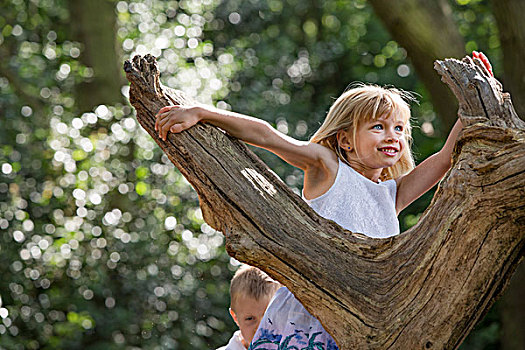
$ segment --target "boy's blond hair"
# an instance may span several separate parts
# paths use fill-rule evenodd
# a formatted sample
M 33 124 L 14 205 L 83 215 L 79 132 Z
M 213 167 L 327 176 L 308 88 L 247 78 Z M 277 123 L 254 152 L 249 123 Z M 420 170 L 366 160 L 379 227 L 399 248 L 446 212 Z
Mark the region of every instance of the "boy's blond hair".
M 334 103 L 331 107 L 324 122 L 310 140 L 310 142 L 317 143 L 333 150 L 342 161 L 348 164 L 345 151 L 338 145 L 337 134 L 338 130 L 350 130 L 353 134 L 353 143 L 355 144 L 357 130 L 360 124 L 384 116 L 389 117 L 395 114 L 406 120 L 406 125 L 404 129 L 405 137 L 409 146 L 404 148 L 398 162 L 391 167 L 383 169 L 380 178 L 383 181 L 396 178 L 414 169 L 414 162 L 410 147 L 411 141 L 410 108 L 407 102 L 416 99 L 409 93 L 393 88 L 382 87 L 375 85 L 359 84 L 343 93 Z
M 271 297 L 281 286 L 278 282 L 274 280 L 261 270 L 255 267 L 247 265 L 242 265 L 236 272 L 232 278 L 230 287 L 231 307 L 235 312 L 236 301 L 240 295 L 247 296 L 256 300 L 259 300 L 264 297 Z

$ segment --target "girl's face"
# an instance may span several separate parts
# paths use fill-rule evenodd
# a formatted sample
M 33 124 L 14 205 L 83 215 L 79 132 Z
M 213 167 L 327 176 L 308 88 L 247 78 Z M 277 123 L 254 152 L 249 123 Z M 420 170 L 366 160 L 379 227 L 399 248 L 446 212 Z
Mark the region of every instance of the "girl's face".
M 339 144 L 347 151 L 347 158 L 350 164 L 354 169 L 373 181 L 377 181 L 383 169 L 394 165 L 401 157 L 403 151 L 407 145 L 405 134 L 406 120 L 398 115 L 393 115 L 388 117 L 381 117 L 377 119 L 363 122 L 359 125 L 356 131 L 355 142 L 351 131 L 342 131 L 339 135 Z

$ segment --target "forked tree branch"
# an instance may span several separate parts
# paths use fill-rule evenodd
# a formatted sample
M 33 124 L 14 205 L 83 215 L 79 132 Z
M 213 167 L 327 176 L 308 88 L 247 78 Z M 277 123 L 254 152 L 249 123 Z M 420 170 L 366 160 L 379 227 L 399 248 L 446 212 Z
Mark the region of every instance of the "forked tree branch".
M 137 119 L 197 191 L 205 220 L 226 236 L 226 247 L 230 255 L 243 262 L 259 267 L 287 286 L 311 313 L 316 316 L 336 340 L 341 349 L 451 349 L 456 348 L 505 287 L 523 255 L 525 238 L 525 136 L 523 122 L 517 118 L 508 95 L 502 93 L 501 85 L 485 71 L 480 62 L 471 59 L 436 61 L 436 68 L 458 99 L 460 106 L 459 114 L 465 126 L 456 148 L 453 164 L 418 224 L 400 235 L 386 239 L 373 239 L 359 233 L 352 233 L 319 216 L 295 194 L 243 144 L 212 126 L 200 124 L 180 134 L 171 135 L 163 142 L 154 131 L 155 113 L 165 105 L 191 103 L 182 94 L 161 85 L 155 59 L 148 55 L 125 62 L 125 70 L 130 83 L 130 100 L 137 112 Z

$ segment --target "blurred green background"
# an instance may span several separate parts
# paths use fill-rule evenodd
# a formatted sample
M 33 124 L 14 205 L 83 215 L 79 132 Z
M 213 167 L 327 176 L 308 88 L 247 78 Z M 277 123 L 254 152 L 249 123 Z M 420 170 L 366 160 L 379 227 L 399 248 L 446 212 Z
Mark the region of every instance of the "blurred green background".
M 223 235 L 204 223 L 195 192 L 137 123 L 127 100 L 128 88 L 122 70 L 123 59 L 150 53 L 158 58 L 163 84 L 182 90 L 199 101 L 266 119 L 281 132 L 306 141 L 318 127 L 331 103 L 353 81 L 392 85 L 418 93 L 420 103 L 413 106 L 414 152 L 418 161 L 440 149 L 456 115 L 455 101 L 432 68 L 434 58 L 459 57 L 478 49 L 490 56 L 496 75 L 512 93 L 518 112 L 523 111 L 523 74 L 520 54 L 513 21 L 524 13 L 512 8 L 520 0 L 492 1 L 477 0 L 395 1 L 234 0 L 126 1 L 94 0 L 0 0 L 0 349 L 213 349 L 226 343 L 236 328 L 229 315 L 229 281 L 238 264 L 225 253 Z M 525 349 L 517 304 L 521 296 L 510 291 L 493 307 L 466 340 L 460 349 Z M 301 189 L 302 173 L 262 150 L 255 151 L 297 194 Z M 403 212 L 399 219 L 404 230 L 415 224 L 432 197 L 430 192 Z M 510 285 L 523 285 L 524 278 L 518 277 Z

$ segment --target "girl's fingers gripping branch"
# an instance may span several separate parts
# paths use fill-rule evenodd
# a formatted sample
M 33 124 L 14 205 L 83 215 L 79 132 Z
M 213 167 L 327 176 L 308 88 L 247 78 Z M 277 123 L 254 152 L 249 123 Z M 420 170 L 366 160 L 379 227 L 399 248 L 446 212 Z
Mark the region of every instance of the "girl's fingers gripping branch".
M 170 111 L 172 106 L 165 106 L 160 109 L 155 116 L 156 120 L 155 125 L 155 131 L 159 131 L 160 129 L 160 123 L 165 117 L 166 119 L 167 112 L 169 112 Z
M 472 55 L 474 58 L 478 58 L 483 64 L 487 70 L 489 74 L 493 77 L 494 75 L 492 70 L 492 66 L 490 62 L 485 54 L 481 52 L 474 51 L 473 50 Z
M 168 132 L 178 133 L 189 128 L 194 125 L 199 121 L 198 113 L 192 108 L 177 106 L 167 106 L 160 109 L 156 116 L 155 130 L 159 133 L 159 137 L 166 140 Z
M 167 135 L 171 126 L 177 122 L 177 112 L 178 106 L 167 106 L 160 109 L 156 116 L 155 130 L 158 132 L 160 138 L 166 140 Z

